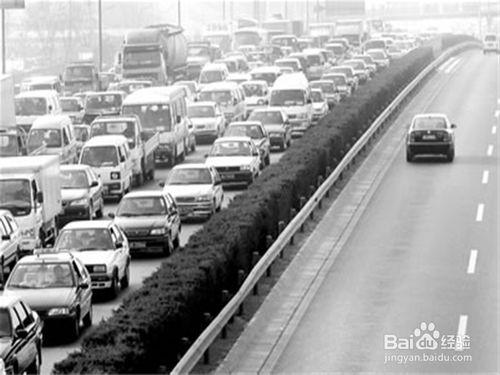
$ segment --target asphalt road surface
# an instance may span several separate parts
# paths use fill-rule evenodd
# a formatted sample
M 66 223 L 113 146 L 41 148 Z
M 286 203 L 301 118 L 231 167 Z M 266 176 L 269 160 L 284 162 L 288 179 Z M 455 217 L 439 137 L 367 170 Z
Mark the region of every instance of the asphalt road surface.
M 142 280 L 153 273 L 160 265 L 164 257 L 152 255 L 132 259 L 130 274 L 131 279 L 129 288 L 121 292 L 119 296 L 112 300 L 107 300 L 101 296 L 97 297 L 93 305 L 93 314 L 94 326 L 103 319 L 108 318 L 112 313 L 113 309 L 117 308 L 121 302 L 129 293 L 140 288 L 142 284 Z M 69 352 L 76 350 L 80 345 L 82 338 L 72 343 L 63 343 L 64 337 L 64 332 L 49 340 L 44 346 L 42 352 L 42 362 L 41 374 L 49 374 L 55 363 L 65 358 Z M 136 188 L 133 190 L 150 190 L 161 189 L 158 184 L 165 180 L 171 168 L 157 168 L 155 174 L 155 180 L 148 183 L 141 187 Z M 185 163 L 189 163 L 204 162 L 204 155 L 208 153 L 210 149 L 211 145 L 199 145 L 194 153 L 189 154 L 185 159 Z M 195 223 L 183 223 L 181 235 L 181 247 L 187 242 L 190 236 L 202 227 L 203 222 Z M 225 197 L 223 207 L 227 207 L 228 203 L 242 190 L 231 189 L 224 192 Z M 118 203 L 117 201 L 106 202 L 104 215 L 106 219 L 108 214 L 116 210 Z M 271 151 L 271 163 L 276 163 L 284 153 L 280 152 L 275 152 Z
M 456 124 L 456 158 L 452 164 L 432 158 L 407 164 L 402 141 L 397 141 L 396 157 L 389 162 L 384 175 L 352 231 L 295 325 L 292 317 L 289 328 L 278 327 L 281 337 L 273 347 L 274 359 L 268 356 L 267 363 L 252 367 L 250 358 L 266 357 L 258 351 L 274 328 L 264 324 L 259 327 L 260 345 L 243 341 L 244 333 L 218 371 L 240 371 L 284 373 L 385 372 L 455 372 L 495 373 L 499 372 L 500 336 L 498 230 L 499 219 L 498 132 L 500 125 L 500 63 L 498 55 L 483 55 L 481 51 L 466 52 L 441 68 L 396 120 L 396 126 L 406 126 L 415 112 L 443 112 Z M 279 309 L 253 318 L 245 331 L 249 331 L 261 321 L 271 322 L 280 320 Z M 329 212 L 322 219 L 335 221 L 336 212 Z M 280 294 L 294 294 L 282 287 Z M 241 353 L 239 360 L 235 354 L 238 345 Z M 323 240 L 329 237 L 326 230 Z M 388 133 L 381 142 L 392 135 Z

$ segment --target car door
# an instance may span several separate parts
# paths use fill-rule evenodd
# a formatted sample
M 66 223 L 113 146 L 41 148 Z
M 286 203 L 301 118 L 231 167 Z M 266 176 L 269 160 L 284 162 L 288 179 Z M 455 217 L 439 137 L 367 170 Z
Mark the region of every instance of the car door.
M 11 317 L 13 332 L 13 346 L 18 366 L 19 373 L 23 373 L 36 356 L 36 347 L 30 344 L 29 323 L 27 327 L 23 324 L 29 320 L 29 319 L 25 311 L 18 302 L 11 307 Z M 21 330 L 25 330 L 29 333 L 26 337 L 22 337 L 16 333 Z
M 89 194 L 91 199 L 93 203 L 94 212 L 100 208 L 102 204 L 102 183 L 100 179 L 91 168 L 87 169 L 87 176 L 89 183 L 90 188 L 89 189 L 90 193 Z M 97 182 L 97 186 L 92 186 L 93 182 Z
M 5 265 L 10 264 L 17 251 L 17 244 L 15 240 L 13 230 L 7 221 L 6 216 L 2 216 L 0 219 L 0 231 L 1 239 L 0 237 L 1 261 L 3 262 L 2 266 L 5 267 Z
M 26 341 L 27 349 L 29 360 L 28 364 L 32 363 L 41 348 L 41 337 L 42 329 L 39 318 L 35 319 L 33 312 L 23 301 L 19 301 L 14 307 L 18 314 L 22 324 L 27 333 Z
M 71 261 L 77 282 L 76 294 L 78 304 L 80 305 L 80 319 L 88 314 L 91 309 L 91 299 L 92 297 L 91 284 L 92 286 L 90 276 L 84 265 L 76 258 Z M 79 286 L 83 284 L 88 284 L 86 289 Z
M 223 199 L 223 195 L 222 180 L 219 174 L 215 168 L 214 167 L 210 167 L 211 174 L 212 176 L 214 193 L 216 200 L 216 202 L 217 206 L 221 204 L 222 204 Z
M 171 231 L 172 237 L 174 240 L 180 233 L 180 218 L 178 210 L 174 200 L 169 193 L 164 193 L 164 197 L 167 207 L 167 224 Z
M 120 280 L 124 276 L 126 268 L 128 264 L 129 260 L 129 253 L 128 244 L 125 239 L 124 236 L 117 226 L 113 225 L 110 228 L 111 235 L 115 249 L 115 263 L 119 270 L 119 274 Z

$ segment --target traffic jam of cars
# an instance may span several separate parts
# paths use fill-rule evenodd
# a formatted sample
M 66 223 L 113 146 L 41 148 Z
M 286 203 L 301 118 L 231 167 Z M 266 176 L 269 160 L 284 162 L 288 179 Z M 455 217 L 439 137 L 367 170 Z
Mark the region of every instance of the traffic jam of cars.
M 131 265 L 136 254 L 153 252 L 159 256 L 168 256 L 179 249 L 183 224 L 192 220 L 206 220 L 222 209 L 228 187 L 245 188 L 253 183 L 271 163 L 272 154 L 285 151 L 340 103 L 398 58 L 417 46 L 420 41 L 406 32 L 373 37 L 364 43 L 339 37 L 321 38 L 274 37 L 249 46 L 251 29 L 236 31 L 232 50 L 211 42 L 210 33 L 201 41 L 190 41 L 171 24 L 129 31 L 121 50 L 119 64 L 108 72 L 99 72 L 93 62 L 79 61 L 68 64 L 60 76 L 28 77 L 15 87 L 21 91 L 14 95 L 14 83 L 11 76 L 2 76 L 2 96 L 12 92 L 10 105 L 15 113 L 9 118 L 9 108 L 3 108 L 0 135 L 0 235 L 0 259 L 3 293 L 0 297 L 0 319 L 6 334 L 30 347 L 22 362 L 3 357 L 3 365 L 16 373 L 40 368 L 42 333 L 64 325 L 64 333 L 71 340 L 77 339 L 84 328 L 93 325 L 93 295 L 100 294 L 111 300 L 130 285 Z M 408 143 L 408 160 L 426 148 L 420 142 L 420 129 L 443 127 L 434 137 L 452 142 L 451 126 L 446 118 L 432 119 L 415 119 Z M 142 63 L 152 42 L 167 49 L 172 37 L 186 49 L 179 61 L 167 61 L 159 54 L 157 68 Z M 210 145 L 203 161 L 187 162 L 185 158 L 201 145 Z M 156 168 L 168 169 L 167 179 L 155 180 Z M 116 210 L 105 213 L 107 202 L 117 203 Z M 451 160 L 454 148 L 440 149 Z M 426 133 L 422 139 L 432 141 Z

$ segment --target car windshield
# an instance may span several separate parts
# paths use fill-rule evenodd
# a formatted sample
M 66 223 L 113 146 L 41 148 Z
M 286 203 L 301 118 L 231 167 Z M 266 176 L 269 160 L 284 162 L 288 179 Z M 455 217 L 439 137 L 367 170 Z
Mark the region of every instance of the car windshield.
M 353 77 L 352 67 L 335 67 L 333 68 L 331 68 L 330 71 L 333 72 L 341 73 L 346 75 L 346 77 Z
M 208 185 L 212 184 L 212 180 L 211 175 L 208 169 L 204 168 L 182 168 L 180 169 L 173 169 L 169 175 L 167 179 L 167 185 L 195 185 L 199 184 Z
M 32 151 L 44 145 L 46 147 L 50 148 L 54 148 L 61 147 L 61 131 L 58 129 L 32 129 L 29 134 L 28 139 L 27 145 L 29 150 Z
M 244 124 L 238 125 L 234 124 L 230 125 L 224 134 L 226 136 L 245 136 L 249 137 L 253 139 L 260 139 L 264 137 L 264 133 L 259 125 L 242 125 Z
M 75 135 L 75 139 L 78 141 L 85 142 L 88 140 L 89 136 L 89 129 L 86 127 L 75 126 L 74 129 Z
M 116 216 L 128 217 L 137 216 L 151 216 L 166 215 L 167 211 L 165 203 L 162 197 L 126 197 L 121 200 L 117 210 Z
M 102 135 L 123 135 L 127 139 L 130 149 L 135 149 L 135 123 L 131 121 L 104 121 L 99 120 L 91 125 L 91 137 Z
M 252 121 L 259 121 L 264 125 L 277 124 L 281 124 L 283 123 L 283 119 L 281 113 L 276 111 L 263 111 L 261 112 L 253 111 L 247 120 Z
M 223 75 L 222 71 L 216 70 L 213 70 L 209 71 L 202 71 L 199 79 L 200 83 L 207 83 L 218 82 L 223 80 Z
M 267 84 L 271 86 L 275 81 L 277 77 L 278 76 L 274 73 L 252 73 L 251 76 L 253 80 L 263 80 L 267 82 Z
M 215 117 L 215 110 L 213 106 L 189 106 L 187 109 L 188 117 L 193 118 L 211 118 Z
M 298 62 L 294 61 L 278 61 L 274 64 L 280 67 L 289 67 L 293 69 L 294 71 L 298 71 L 300 69 L 299 64 Z
M 159 50 L 151 50 L 139 51 L 129 50 L 125 49 L 123 59 L 123 69 L 131 69 L 149 67 L 156 67 L 161 65 L 161 55 Z
M 324 93 L 333 93 L 335 92 L 333 84 L 325 82 L 316 82 L 318 83 L 311 82 L 310 84 L 311 88 L 315 88 L 319 89 Z
M 321 59 L 319 55 L 307 55 L 307 61 L 310 66 L 322 65 L 321 64 Z
M 61 178 L 61 189 L 86 189 L 89 187 L 89 183 L 86 172 L 81 170 L 61 170 L 60 176 Z
M 115 146 L 109 145 L 111 146 L 100 146 L 84 147 L 82 154 L 81 160 L 81 164 L 85 164 L 94 167 L 114 167 L 118 165 L 118 159 L 117 150 Z
M 122 99 L 121 95 L 115 94 L 105 94 L 107 95 L 102 95 L 88 96 L 86 100 L 86 109 L 96 110 L 105 109 L 111 109 L 109 108 L 119 109 L 122 104 Z
M 246 97 L 260 97 L 264 96 L 264 86 L 260 84 L 248 83 L 243 83 L 242 86 Z
M 328 46 L 327 49 L 331 51 L 336 55 L 339 55 L 343 53 L 344 51 L 344 49 L 342 45 L 339 45 L 335 46 Z
M 363 62 L 353 61 L 347 61 L 349 62 L 345 62 L 345 65 L 347 65 L 351 66 L 355 69 L 361 70 L 359 69 L 364 69 L 364 64 Z
M 31 191 L 29 180 L 25 179 L 2 179 L 0 182 L 0 208 L 10 210 L 14 216 L 21 216 L 28 215 L 31 211 L 32 200 Z
M 325 101 L 324 100 L 322 96 L 322 93 L 317 91 L 312 91 L 311 94 L 312 101 L 316 103 L 321 102 Z
M 10 337 L 12 333 L 11 328 L 11 324 L 10 317 L 8 309 L 0 309 L 0 337 Z
M 77 112 L 81 110 L 80 105 L 78 99 L 60 99 L 60 101 L 61 107 L 63 112 Z
M 497 39 L 495 35 L 488 35 L 486 36 L 485 36 L 484 40 L 487 42 L 495 42 Z
M 114 247 L 110 233 L 107 228 L 83 228 L 81 229 L 63 229 L 59 235 L 56 242 L 55 247 L 58 251 L 77 251 L 114 250 Z
M 66 80 L 91 80 L 93 71 L 92 67 L 88 66 L 71 66 L 66 68 L 64 73 L 65 79 Z
M 16 116 L 39 116 L 47 114 L 47 100 L 44 98 L 15 98 L 15 112 Z
M 0 156 L 18 156 L 18 142 L 17 138 L 15 134 L 0 134 Z
M 381 40 L 376 40 L 378 41 L 368 41 L 365 45 L 365 49 L 383 49 L 386 47 L 386 43 L 385 42 Z
M 125 115 L 134 114 L 138 116 L 144 129 L 151 129 L 163 132 L 170 132 L 172 124 L 170 110 L 170 106 L 167 104 L 150 104 L 148 105 L 127 105 L 123 107 L 123 114 Z
M 33 263 L 19 263 L 14 269 L 8 280 L 6 287 L 16 289 L 20 288 L 25 289 L 37 289 L 60 288 L 70 288 L 75 286 L 74 277 L 69 263 L 51 263 L 44 261 L 43 262 Z
M 276 90 L 271 93 L 270 106 L 301 106 L 305 104 L 305 98 L 304 91 L 300 90 Z
M 222 91 L 205 91 L 200 93 L 200 101 L 213 101 L 219 104 L 231 104 L 232 98 L 231 92 L 229 90 L 226 90 Z
M 252 149 L 249 143 L 244 141 L 225 141 L 223 142 L 218 142 L 213 145 L 211 150 L 209 154 L 211 156 L 252 156 Z
M 413 129 L 418 130 L 429 130 L 446 129 L 446 122 L 444 118 L 438 117 L 430 117 L 428 118 L 416 118 L 414 121 L 413 125 Z

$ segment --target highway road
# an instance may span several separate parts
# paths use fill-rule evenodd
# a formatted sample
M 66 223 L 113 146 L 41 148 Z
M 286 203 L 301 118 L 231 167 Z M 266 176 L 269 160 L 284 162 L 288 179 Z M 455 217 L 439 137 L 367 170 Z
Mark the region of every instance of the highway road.
M 131 279 L 129 288 L 123 290 L 117 298 L 110 300 L 103 298 L 102 294 L 96 296 L 93 306 L 93 322 L 94 326 L 103 319 L 105 319 L 111 315 L 113 309 L 117 308 L 124 298 L 133 291 L 141 287 L 143 279 L 153 273 L 160 265 L 165 258 L 151 254 L 151 255 L 140 257 L 134 257 L 131 264 L 130 275 Z M 80 346 L 83 336 L 79 340 L 72 343 L 63 343 L 61 339 L 57 336 L 45 343 L 42 352 L 42 362 L 41 374 L 48 374 L 55 363 L 65 358 L 69 352 L 76 350 Z M 134 190 L 150 190 L 161 189 L 158 184 L 167 178 L 170 168 L 157 168 L 155 174 L 155 180 L 149 182 L 143 186 Z M 181 235 L 181 246 L 187 243 L 190 236 L 202 227 L 203 222 L 199 222 L 183 223 Z M 210 150 L 211 145 L 198 145 L 196 151 L 187 156 L 184 163 L 189 163 L 204 162 L 204 157 Z M 225 190 L 223 207 L 226 207 L 231 200 L 241 191 L 233 188 L 230 190 Z M 108 214 L 116 210 L 118 203 L 117 201 L 106 202 L 104 215 L 106 219 Z M 276 163 L 284 153 L 282 152 L 271 152 L 271 163 Z M 62 331 L 60 336 L 64 336 Z
M 373 372 L 473 372 L 482 373 L 499 371 L 500 336 L 498 231 L 499 217 L 498 133 L 500 125 L 500 63 L 498 55 L 483 55 L 479 50 L 460 55 L 442 66 L 399 116 L 374 151 L 361 166 L 345 189 L 346 198 L 339 197 L 338 207 L 329 210 L 302 250 L 309 253 L 308 259 L 318 258 L 323 247 L 328 247 L 323 265 L 307 285 L 299 285 L 310 265 L 304 262 L 296 267 L 292 263 L 216 372 L 291 373 Z M 452 164 L 432 158 L 409 164 L 405 160 L 403 142 L 404 130 L 413 115 L 420 112 L 444 112 L 456 125 L 456 158 Z M 364 187 L 350 184 L 365 180 L 373 168 L 380 168 L 379 182 L 370 181 L 366 204 L 359 209 L 357 220 L 337 253 L 337 244 L 331 234 L 342 219 L 344 210 L 355 211 L 348 195 Z

